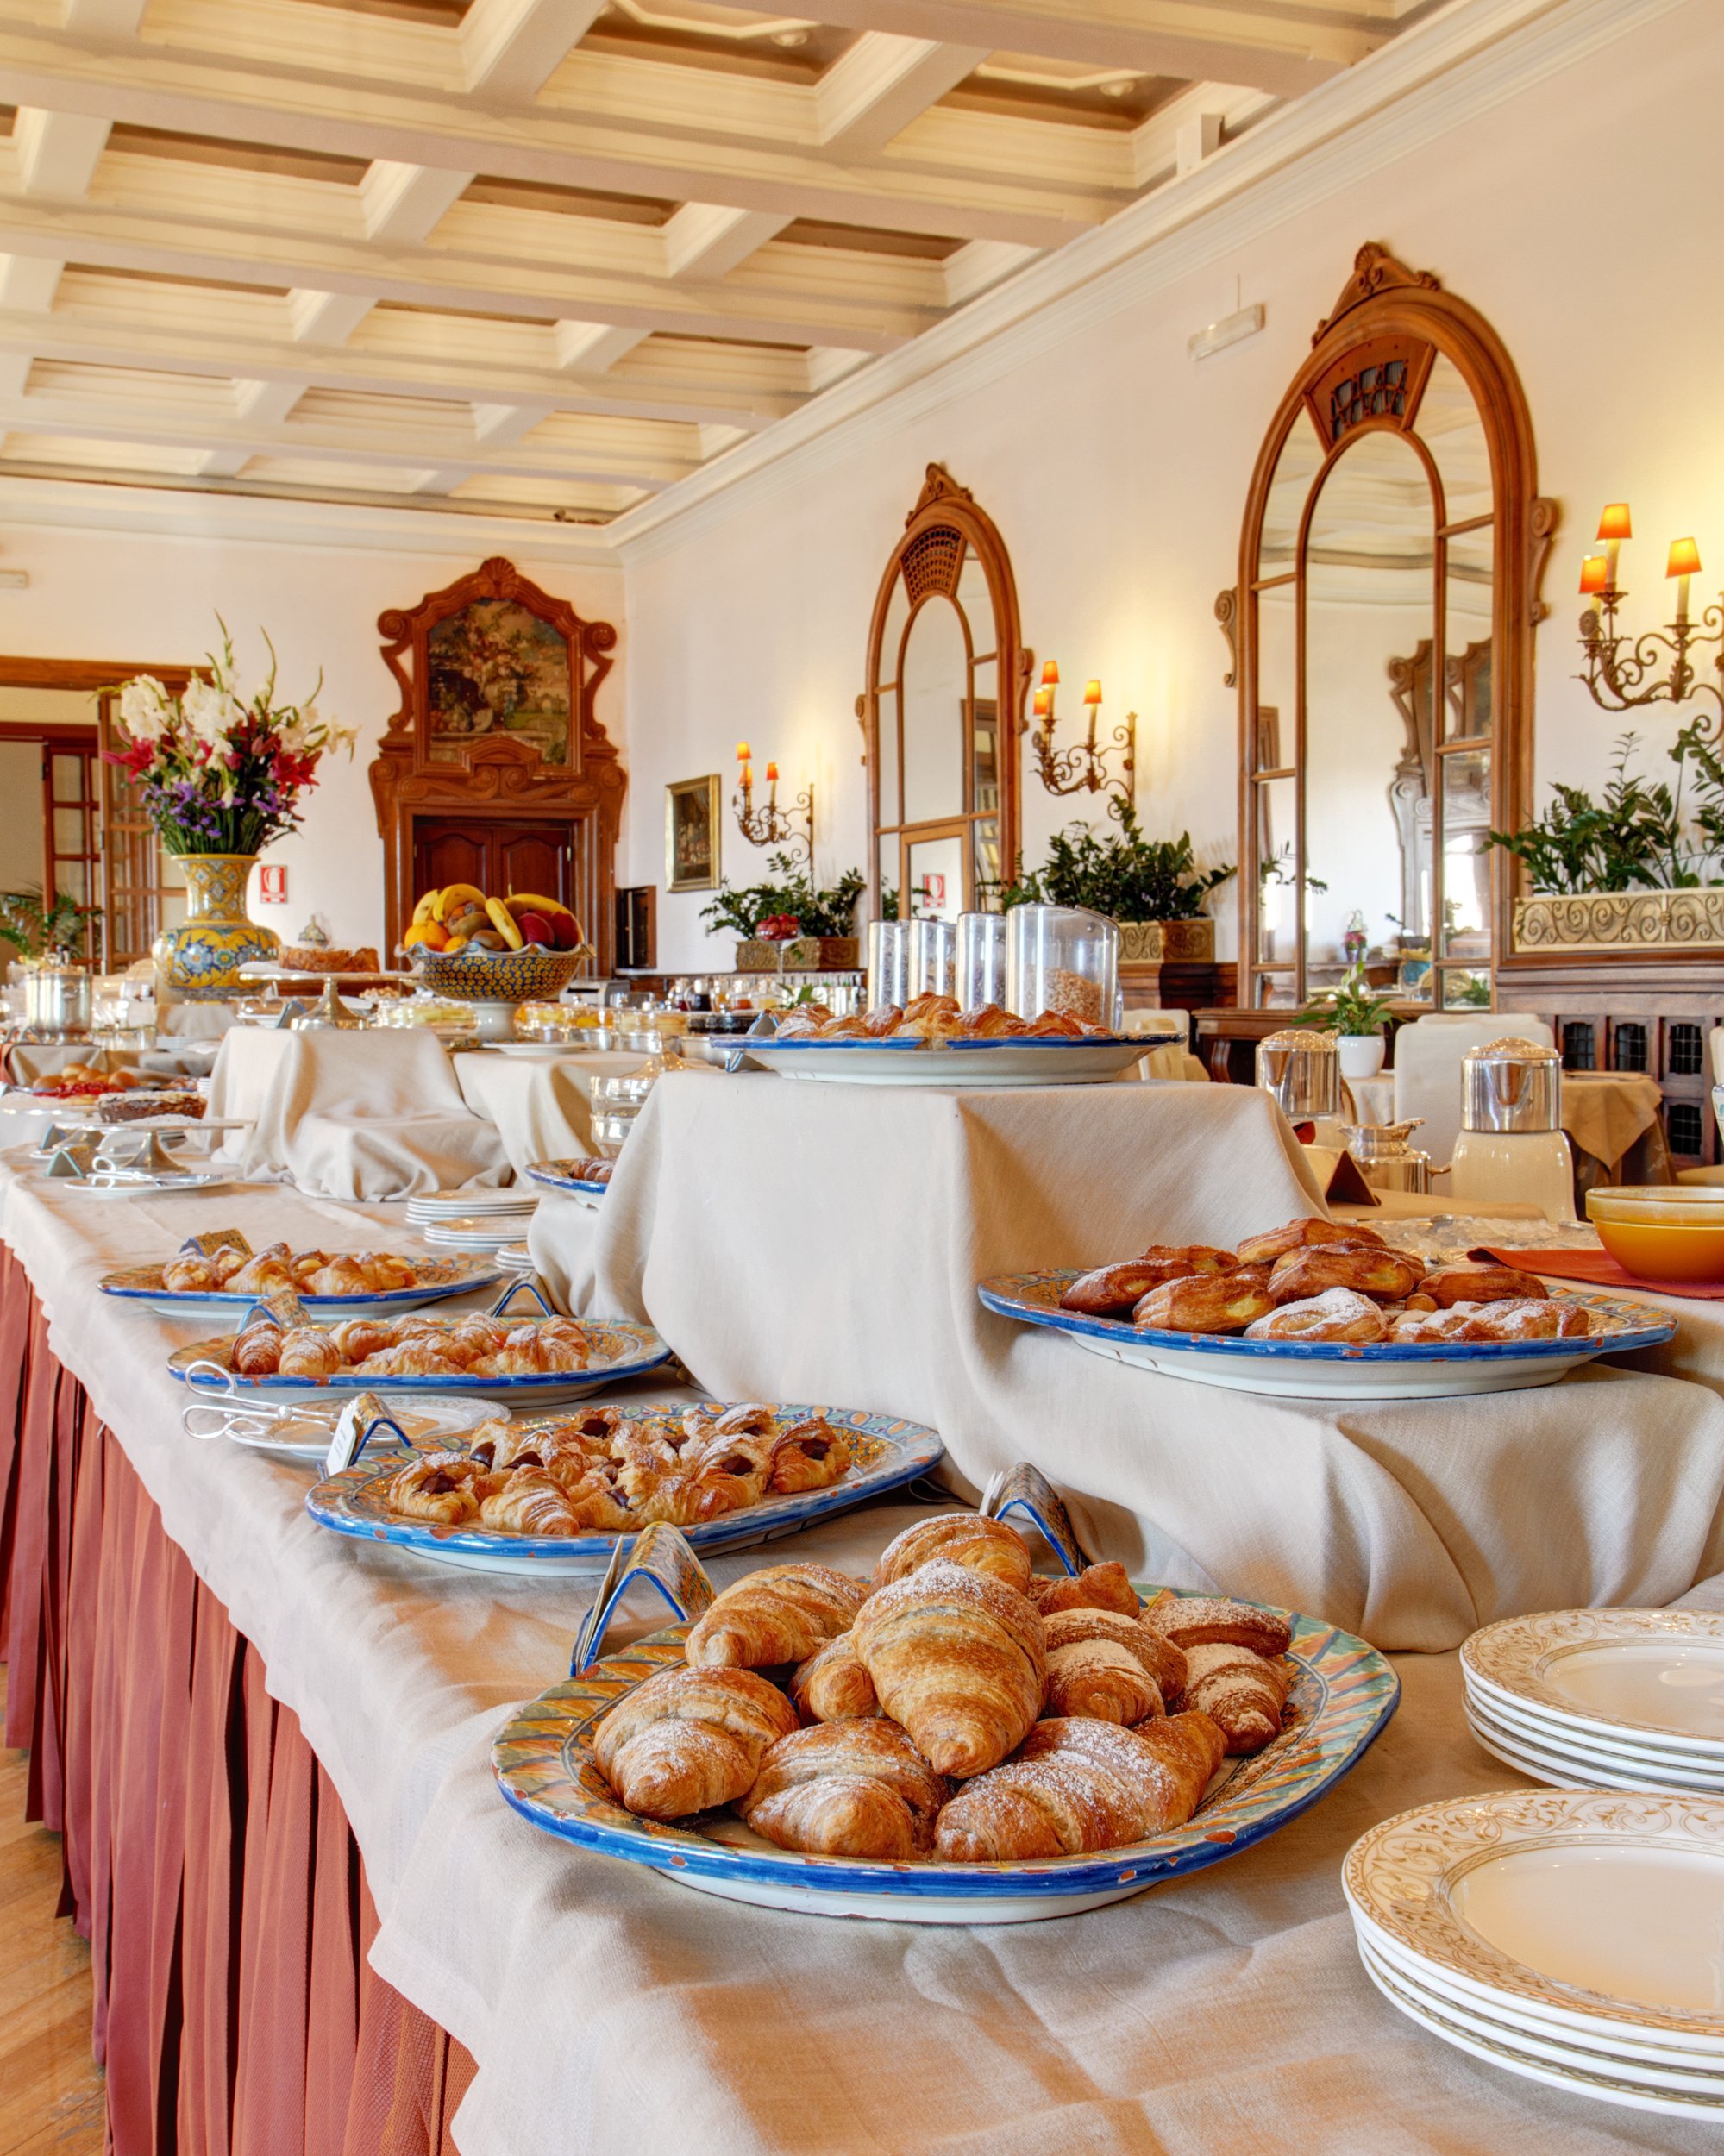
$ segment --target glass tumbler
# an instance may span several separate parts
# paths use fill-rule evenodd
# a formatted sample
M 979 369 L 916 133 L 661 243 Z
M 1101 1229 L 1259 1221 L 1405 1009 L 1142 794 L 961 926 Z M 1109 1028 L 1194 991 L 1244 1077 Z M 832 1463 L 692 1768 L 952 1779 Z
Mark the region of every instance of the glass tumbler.
M 1119 929 L 1113 922 L 1088 910 L 1033 904 L 1015 907 L 1006 914 L 1006 1006 L 1012 1012 L 1031 1021 L 1045 1012 L 1060 1013 L 1100 1027 L 1113 1023 L 1118 991 Z
M 960 914 L 956 926 L 956 992 L 962 1012 L 970 1012 L 992 1006 L 1006 1008 L 1006 915 L 983 912 L 971 912 Z

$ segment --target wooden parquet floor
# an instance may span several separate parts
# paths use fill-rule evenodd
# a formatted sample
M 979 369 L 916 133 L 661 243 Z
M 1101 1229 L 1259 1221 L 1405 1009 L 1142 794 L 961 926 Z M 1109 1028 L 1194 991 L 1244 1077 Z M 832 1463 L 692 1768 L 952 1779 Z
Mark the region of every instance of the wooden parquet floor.
M 0 1750 L 0 2156 L 100 2156 L 103 2147 L 104 2081 L 91 2053 L 91 1988 L 89 1950 L 67 1919 L 55 1916 L 61 1870 L 58 1838 L 23 1819 L 28 1755 Z M 3 1699 L 4 1670 L 0 1669 L 0 1699 Z

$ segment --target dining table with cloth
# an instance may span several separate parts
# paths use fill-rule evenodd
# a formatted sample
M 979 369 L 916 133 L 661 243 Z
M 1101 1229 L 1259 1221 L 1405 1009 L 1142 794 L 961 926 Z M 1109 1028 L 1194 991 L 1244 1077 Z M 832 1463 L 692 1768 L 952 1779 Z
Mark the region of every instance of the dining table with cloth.
M 1128 1085 L 972 1091 L 749 1078 L 711 1082 L 670 1075 L 655 1087 L 563 1282 L 570 1309 L 649 1319 L 705 1388 L 730 1397 L 857 1401 L 938 1427 L 954 1486 L 969 1495 L 1018 1458 L 1031 1457 L 1060 1486 L 1088 1541 L 1138 1571 L 1313 1611 L 1391 1648 L 1449 1649 L 1480 1624 L 1527 1610 L 1595 1602 L 1664 1602 L 1724 1564 L 1724 1396 L 1608 1357 L 1539 1388 L 1414 1401 L 1278 1397 L 1214 1387 L 1106 1360 L 1069 1338 L 987 1311 L 975 1294 L 979 1280 L 1058 1267 L 1090 1269 L 1163 1244 L 1224 1245 L 1322 1209 L 1292 1130 L 1267 1094 L 1248 1087 Z M 569 1213 L 541 1206 L 527 1238 L 541 1270 L 556 1276 Z
M 594 1151 L 588 1078 L 627 1075 L 640 1069 L 648 1058 L 636 1050 L 572 1051 L 527 1056 L 480 1050 L 457 1053 L 450 1059 L 466 1105 L 495 1125 L 517 1175 L 538 1161 L 588 1158 Z
M 1716 2146 L 1711 2126 L 1618 2109 L 1496 2071 L 1428 2036 L 1382 2001 L 1361 1969 L 1339 1884 L 1342 1857 L 1358 1833 L 1413 1804 L 1527 1783 L 1480 1751 L 1465 1727 L 1455 1653 L 1397 1656 L 1401 1708 L 1353 1772 L 1279 1833 L 1210 1868 L 1095 1911 L 1056 1921 L 973 1929 L 826 1919 L 730 1903 L 542 1834 L 504 1804 L 489 1769 L 490 1745 L 514 1708 L 561 1679 L 591 1583 L 464 1573 L 321 1531 L 304 1508 L 308 1474 L 228 1444 L 186 1438 L 164 1356 L 197 1331 L 102 1298 L 95 1283 L 110 1267 L 154 1258 L 219 1219 L 262 1243 L 418 1249 L 397 1206 L 340 1206 L 279 1187 L 91 1206 L 65 1188 L 11 1176 L 0 1227 L 47 1316 L 47 1347 L 118 1449 L 107 1472 L 141 1489 L 94 1557 L 73 1542 L 74 1584 L 105 1627 L 143 1634 L 135 1683 L 47 1703 L 37 1743 L 61 1745 L 98 1820 L 97 1849 L 74 1856 L 72 1895 L 114 1890 L 102 1938 L 109 2098 L 117 2156 L 157 2147 L 159 2105 L 244 2109 L 261 2145 L 340 2150 L 343 2105 L 411 2109 L 413 2090 L 370 2086 L 352 2031 L 354 1971 L 315 2028 L 279 2014 L 254 1970 L 308 1952 L 304 1877 L 351 1831 L 360 1891 L 377 1917 L 360 1989 L 379 1980 L 465 2052 L 459 2107 L 410 2145 L 473 2156 L 645 2148 L 664 2156 L 1701 2156 Z M 292 1757 L 285 1718 L 269 1751 L 231 1763 L 238 1810 L 209 1804 L 166 1732 L 187 1677 L 149 1657 L 156 1630 L 179 1620 L 180 1571 L 125 1573 L 141 1534 L 160 1532 L 206 1594 L 197 1667 L 222 1615 L 260 1661 L 268 1695 L 316 1753 L 317 1793 L 266 1867 L 234 1839 Z M 888 1500 L 710 1567 L 720 1584 L 761 1564 L 808 1559 L 864 1572 L 893 1532 L 928 1508 Z M 213 1896 L 251 1896 L 229 2052 L 210 2052 L 200 2015 L 222 2016 L 233 1977 Z M 1290 1206 L 1302 1187 L 1273 1129 L 1231 1131 L 1273 1201 Z M 45 1445 L 66 1442 L 47 1414 L 8 1506 L 18 1586 Z M 1006 1114 L 975 1134 L 1003 1172 L 1019 1116 Z M 612 1644 L 661 1621 L 630 1601 Z M 1194 1126 L 1161 1135 L 1190 1170 Z M 1217 1209 L 1236 1233 L 1250 1213 L 1243 1197 Z M 147 1822 L 130 1800 L 147 1786 L 162 1798 Z M 254 2145 L 225 2131 L 199 2146 Z

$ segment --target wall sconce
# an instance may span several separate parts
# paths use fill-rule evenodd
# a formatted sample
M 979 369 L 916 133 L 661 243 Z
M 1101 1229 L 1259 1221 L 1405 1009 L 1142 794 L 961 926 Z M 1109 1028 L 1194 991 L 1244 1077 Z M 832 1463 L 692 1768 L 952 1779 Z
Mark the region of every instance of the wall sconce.
M 814 812 L 812 781 L 796 799 L 790 811 L 781 810 L 777 803 L 778 768 L 774 761 L 768 761 L 766 770 L 769 798 L 759 811 L 753 807 L 752 753 L 748 742 L 738 743 L 737 755 L 739 766 L 739 791 L 731 802 L 740 831 L 749 843 L 759 847 L 777 846 L 793 856 L 799 850 L 805 852 L 806 869 L 812 881 Z
M 1662 701 L 1680 705 L 1696 695 L 1709 695 L 1720 703 L 1720 724 L 1724 724 L 1724 602 L 1702 610 L 1698 628 L 1690 621 L 1690 580 L 1702 571 L 1697 545 L 1691 537 L 1671 542 L 1665 575 L 1677 582 L 1674 616 L 1666 632 L 1649 631 L 1632 638 L 1616 629 L 1616 609 L 1626 596 L 1617 582 L 1621 546 L 1633 536 L 1629 504 L 1607 505 L 1597 531 L 1603 551 L 1584 557 L 1579 591 L 1591 603 L 1580 619 L 1580 634 L 1587 667 L 1581 678 L 1601 708 L 1617 713 Z M 1712 665 L 1721 679 L 1717 682 L 1699 680 L 1690 655 L 1696 647 L 1720 646 Z M 1661 650 L 1671 654 L 1667 667 L 1659 658 Z
M 1081 790 L 1108 793 L 1108 812 L 1123 821 L 1133 804 L 1137 713 L 1129 711 L 1106 747 L 1098 747 L 1097 737 L 1102 693 L 1099 680 L 1087 681 L 1083 699 L 1088 714 L 1087 735 L 1083 743 L 1063 750 L 1055 749 L 1056 702 L 1060 674 L 1056 661 L 1047 661 L 1032 702 L 1037 725 L 1031 736 L 1044 788 L 1058 796 Z M 1115 780 L 1107 770 L 1107 758 L 1116 751 L 1121 754 L 1120 775 Z

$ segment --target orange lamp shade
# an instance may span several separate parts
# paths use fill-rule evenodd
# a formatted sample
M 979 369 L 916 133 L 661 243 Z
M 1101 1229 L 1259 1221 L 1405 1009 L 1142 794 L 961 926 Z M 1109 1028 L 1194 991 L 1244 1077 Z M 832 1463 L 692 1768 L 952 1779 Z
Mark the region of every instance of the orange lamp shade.
M 1041 677 L 1043 684 L 1049 686 L 1057 686 L 1060 680 L 1059 669 L 1056 662 L 1050 659 L 1044 663 Z
M 1033 710 L 1036 716 L 1045 717 L 1049 710 L 1050 699 L 1049 689 L 1038 686 L 1034 694 L 1033 700 Z
M 1099 680 L 1092 680 L 1087 682 L 1082 700 L 1088 705 L 1099 705 L 1102 701 L 1102 694 L 1101 685 Z
M 1590 595 L 1604 591 L 1608 587 L 1608 566 L 1607 557 L 1602 554 L 1585 557 L 1583 563 L 1579 588 L 1582 595 Z
M 1625 502 L 1607 505 L 1602 514 L 1596 536 L 1599 541 L 1623 541 L 1633 537 L 1629 504 Z
M 1669 548 L 1666 577 L 1688 576 L 1701 573 L 1702 566 L 1696 541 L 1691 536 L 1673 541 Z
M 736 754 L 737 761 L 742 763 L 747 763 L 751 757 L 751 749 L 749 742 L 743 741 L 737 743 Z
M 768 782 L 775 784 L 779 775 L 777 764 L 774 761 L 768 761 L 766 768 L 766 776 Z

